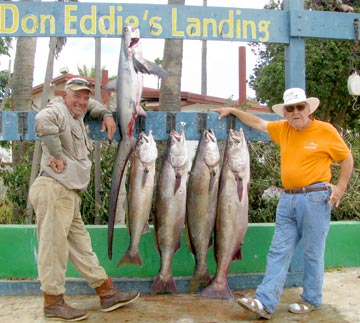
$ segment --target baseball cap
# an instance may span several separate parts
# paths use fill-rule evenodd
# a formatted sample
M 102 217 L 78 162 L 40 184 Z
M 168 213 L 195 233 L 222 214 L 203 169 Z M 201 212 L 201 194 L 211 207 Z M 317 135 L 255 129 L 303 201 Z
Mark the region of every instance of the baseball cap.
M 65 90 L 70 89 L 74 91 L 85 90 L 92 91 L 92 84 L 88 81 L 82 78 L 76 77 L 78 78 L 73 78 L 67 81 L 65 85 Z

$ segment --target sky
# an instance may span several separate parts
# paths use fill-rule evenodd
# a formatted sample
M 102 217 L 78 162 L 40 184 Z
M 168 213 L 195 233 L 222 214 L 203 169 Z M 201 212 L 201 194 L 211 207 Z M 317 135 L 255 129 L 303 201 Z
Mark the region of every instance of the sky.
M 247 42 L 231 41 L 207 41 L 207 95 L 218 97 L 226 99 L 230 98 L 237 100 L 239 96 L 238 54 L 240 46 L 246 46 L 246 59 L 247 63 L 246 72 L 248 81 L 256 62 L 256 58 L 247 46 Z M 60 68 L 67 67 L 70 73 L 78 75 L 78 67 L 85 65 L 90 68 L 95 66 L 95 38 L 80 38 L 68 37 L 67 42 L 58 59 L 55 59 L 53 77 L 60 76 Z M 201 40 L 184 40 L 183 63 L 181 90 L 196 93 L 201 93 Z M 101 43 L 101 66 L 108 70 L 110 77 L 117 75 L 118 58 L 122 39 L 110 38 L 102 38 Z M 46 64 L 48 56 L 49 38 L 40 36 L 37 41 L 37 49 L 35 59 L 34 86 L 42 84 L 45 78 Z M 249 8 L 262 9 L 270 0 L 207 0 L 207 6 Z M 164 39 L 142 39 L 143 57 L 150 61 L 163 57 Z M 168 0 L 153 0 L 149 1 L 141 0 L 110 0 L 106 1 L 98 0 L 87 1 L 88 2 L 128 3 L 157 4 L 167 4 Z M 10 58 L 4 55 L 0 56 L 0 70 L 8 70 L 9 62 L 12 66 L 14 61 L 16 44 L 14 42 Z M 153 88 L 157 88 L 157 77 L 150 75 L 144 75 L 144 86 Z M 203 0 L 186 0 L 185 5 L 202 5 Z M 254 91 L 247 86 L 247 97 L 255 97 Z

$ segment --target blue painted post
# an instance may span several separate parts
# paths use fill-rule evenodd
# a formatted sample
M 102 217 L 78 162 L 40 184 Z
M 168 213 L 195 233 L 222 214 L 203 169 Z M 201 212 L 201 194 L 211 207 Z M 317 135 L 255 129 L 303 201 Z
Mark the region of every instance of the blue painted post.
M 305 40 L 299 36 L 297 38 L 292 35 L 300 35 L 301 31 L 299 24 L 295 23 L 297 19 L 301 20 L 302 16 L 302 11 L 304 8 L 304 0 L 284 0 L 284 10 L 288 10 L 289 16 L 290 31 L 289 36 L 289 44 L 285 45 L 285 68 L 286 72 L 285 79 L 285 88 L 298 87 L 306 90 L 305 73 Z M 303 252 L 302 243 L 300 243 L 297 248 L 293 259 L 289 269 L 289 273 L 303 272 L 303 263 L 302 258 Z M 291 30 L 295 28 L 298 30 Z
M 286 72 L 285 79 L 285 88 L 298 87 L 306 90 L 305 79 L 305 40 L 300 36 L 302 31 L 298 24 L 295 24 L 295 20 L 303 18 L 304 0 L 284 0 L 284 10 L 287 10 L 289 15 L 290 32 L 289 35 L 289 44 L 285 45 L 285 68 Z M 298 35 L 298 38 L 297 38 L 292 35 Z M 291 30 L 295 28 L 298 30 Z

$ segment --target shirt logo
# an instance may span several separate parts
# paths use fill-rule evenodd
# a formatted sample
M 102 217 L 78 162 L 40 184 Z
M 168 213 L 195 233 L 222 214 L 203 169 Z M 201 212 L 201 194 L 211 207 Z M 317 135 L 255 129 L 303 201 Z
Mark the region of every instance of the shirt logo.
M 304 148 L 307 149 L 317 149 L 318 145 L 318 144 L 313 141 L 308 141 L 310 142 L 305 143 Z

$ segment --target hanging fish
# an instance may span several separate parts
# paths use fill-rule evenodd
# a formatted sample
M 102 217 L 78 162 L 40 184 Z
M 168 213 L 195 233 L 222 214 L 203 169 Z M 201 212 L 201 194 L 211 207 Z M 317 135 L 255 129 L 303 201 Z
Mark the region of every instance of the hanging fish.
M 117 106 L 117 114 L 121 138 L 117 148 L 117 152 L 112 174 L 112 181 L 110 191 L 110 198 L 108 220 L 108 257 L 112 259 L 112 250 L 114 227 L 118 197 L 119 192 L 124 175 L 127 163 L 134 149 L 136 142 L 134 135 L 135 120 L 139 116 L 147 116 L 140 104 L 143 86 L 143 74 L 154 74 L 165 79 L 168 75 L 166 71 L 156 64 L 146 60 L 142 56 L 139 29 L 128 25 L 124 25 L 120 53 L 117 79 L 110 82 L 105 86 L 105 90 L 116 90 Z

